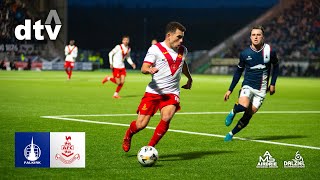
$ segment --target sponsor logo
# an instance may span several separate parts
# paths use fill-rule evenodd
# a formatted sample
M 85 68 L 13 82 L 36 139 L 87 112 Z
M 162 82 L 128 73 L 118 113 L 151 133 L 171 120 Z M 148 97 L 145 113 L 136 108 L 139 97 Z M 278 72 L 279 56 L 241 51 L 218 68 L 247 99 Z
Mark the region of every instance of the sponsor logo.
M 40 41 L 40 40 L 44 40 L 44 34 L 43 36 L 41 31 L 45 29 L 48 35 L 50 40 L 56 40 L 60 30 L 62 26 L 61 22 L 56 10 L 50 10 L 50 11 L 45 22 L 45 25 L 41 24 L 41 20 L 36 21 L 33 26 L 32 24 L 31 26 L 31 19 L 25 19 L 25 24 L 23 25 L 21 24 L 15 27 L 15 35 L 16 39 L 21 40 L 31 40 L 31 32 L 33 28 L 34 30 L 34 38 Z M 52 21 L 53 19 L 55 24 L 53 30 L 51 25 Z M 21 33 L 24 32 L 24 34 Z
M 251 69 L 265 69 L 266 67 L 266 66 L 262 64 L 257 64 L 259 65 L 256 65 L 252 67 L 249 68 Z
M 288 161 L 284 161 L 284 168 L 305 168 L 305 164 L 303 158 L 300 154 L 298 150 L 295 155 L 294 159 Z
M 245 59 L 248 60 L 252 60 L 252 58 L 253 57 L 249 56 Z
M 259 161 L 256 167 L 259 168 L 278 168 L 276 160 L 272 156 L 267 150 L 262 157 L 261 155 L 259 158 Z

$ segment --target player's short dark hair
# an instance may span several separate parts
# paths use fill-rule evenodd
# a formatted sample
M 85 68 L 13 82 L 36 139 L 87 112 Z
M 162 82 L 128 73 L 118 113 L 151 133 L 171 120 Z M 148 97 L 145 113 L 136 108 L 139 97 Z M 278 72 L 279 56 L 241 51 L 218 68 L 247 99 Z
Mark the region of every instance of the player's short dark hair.
M 259 29 L 263 32 L 261 33 L 264 34 L 264 30 L 263 26 L 259 25 L 256 25 L 252 26 L 250 33 L 250 36 L 253 29 Z
M 129 35 L 123 35 L 122 37 L 122 41 L 124 38 L 130 38 Z
M 181 23 L 177 22 L 176 22 L 172 21 L 174 22 L 169 22 L 166 27 L 165 33 L 168 34 L 166 33 L 172 32 L 172 33 L 176 32 L 176 29 L 178 29 L 183 32 L 187 31 L 186 30 L 186 29 Z

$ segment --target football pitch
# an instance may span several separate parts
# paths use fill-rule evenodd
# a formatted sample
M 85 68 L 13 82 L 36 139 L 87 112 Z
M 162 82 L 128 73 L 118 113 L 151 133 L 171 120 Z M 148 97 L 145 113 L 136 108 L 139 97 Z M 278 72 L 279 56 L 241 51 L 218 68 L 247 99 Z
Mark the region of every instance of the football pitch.
M 159 153 L 159 159 L 154 167 L 143 168 L 137 161 L 136 155 L 139 149 L 148 143 L 160 118 L 158 114 L 153 117 L 147 128 L 134 136 L 132 142 L 131 150 L 126 154 L 121 148 L 123 136 L 131 121 L 136 118 L 135 112 L 151 77 L 137 72 L 128 72 L 126 82 L 120 93 L 121 99 L 113 99 L 112 96 L 116 86 L 110 82 L 102 85 L 101 80 L 107 74 L 111 75 L 111 71 L 81 72 L 74 72 L 71 80 L 67 82 L 65 73 L 61 71 L 43 72 L 32 72 L 18 71 L 12 72 L 0 71 L 0 107 L 1 127 L 0 140 L 1 144 L 0 153 L 0 179 L 141 179 L 289 179 L 318 179 L 320 175 L 320 93 L 320 78 L 288 78 L 280 77 L 277 82 L 276 93 L 272 96 L 268 95 L 261 108 L 246 128 L 236 135 L 232 142 L 223 142 L 224 136 L 235 126 L 242 114 L 238 114 L 230 127 L 224 126 L 224 118 L 236 103 L 240 82 L 228 102 L 223 102 L 223 96 L 230 84 L 232 76 L 194 75 L 192 90 L 181 90 L 180 100 L 182 109 L 175 115 L 170 125 L 170 129 L 156 147 Z M 86 168 L 15 168 L 15 144 L 14 140 L 15 132 L 86 132 Z M 259 157 L 264 155 L 267 150 L 277 162 L 278 168 L 257 168 Z M 298 150 L 303 160 L 306 168 L 284 168 L 284 161 L 293 161 Z M 181 81 L 182 86 L 187 80 L 183 77 Z

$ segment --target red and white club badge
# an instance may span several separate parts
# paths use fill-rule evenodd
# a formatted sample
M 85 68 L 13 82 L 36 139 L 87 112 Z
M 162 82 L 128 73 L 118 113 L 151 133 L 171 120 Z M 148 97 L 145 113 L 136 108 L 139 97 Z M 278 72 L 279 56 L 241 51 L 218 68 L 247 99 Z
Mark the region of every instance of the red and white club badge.
M 74 151 L 75 146 L 71 144 L 71 141 L 72 137 L 70 136 L 65 136 L 66 140 L 66 141 L 61 147 L 61 154 L 56 154 L 55 159 L 58 160 L 62 161 L 65 164 L 70 164 L 74 162 L 76 160 L 80 160 L 80 154 L 75 154 Z
M 85 168 L 85 133 L 83 132 L 52 132 L 54 133 L 50 133 L 50 167 L 63 168 Z

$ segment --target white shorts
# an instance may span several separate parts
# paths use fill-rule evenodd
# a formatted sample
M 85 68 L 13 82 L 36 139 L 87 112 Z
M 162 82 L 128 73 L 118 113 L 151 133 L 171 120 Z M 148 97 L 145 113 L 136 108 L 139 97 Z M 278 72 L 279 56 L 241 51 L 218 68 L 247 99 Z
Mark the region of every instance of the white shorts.
M 266 95 L 266 91 L 265 90 L 261 91 L 254 89 L 251 87 L 247 85 L 244 85 L 241 89 L 240 96 L 238 97 L 242 97 L 245 96 L 249 98 L 252 105 L 258 109 L 260 108 L 264 100 Z

